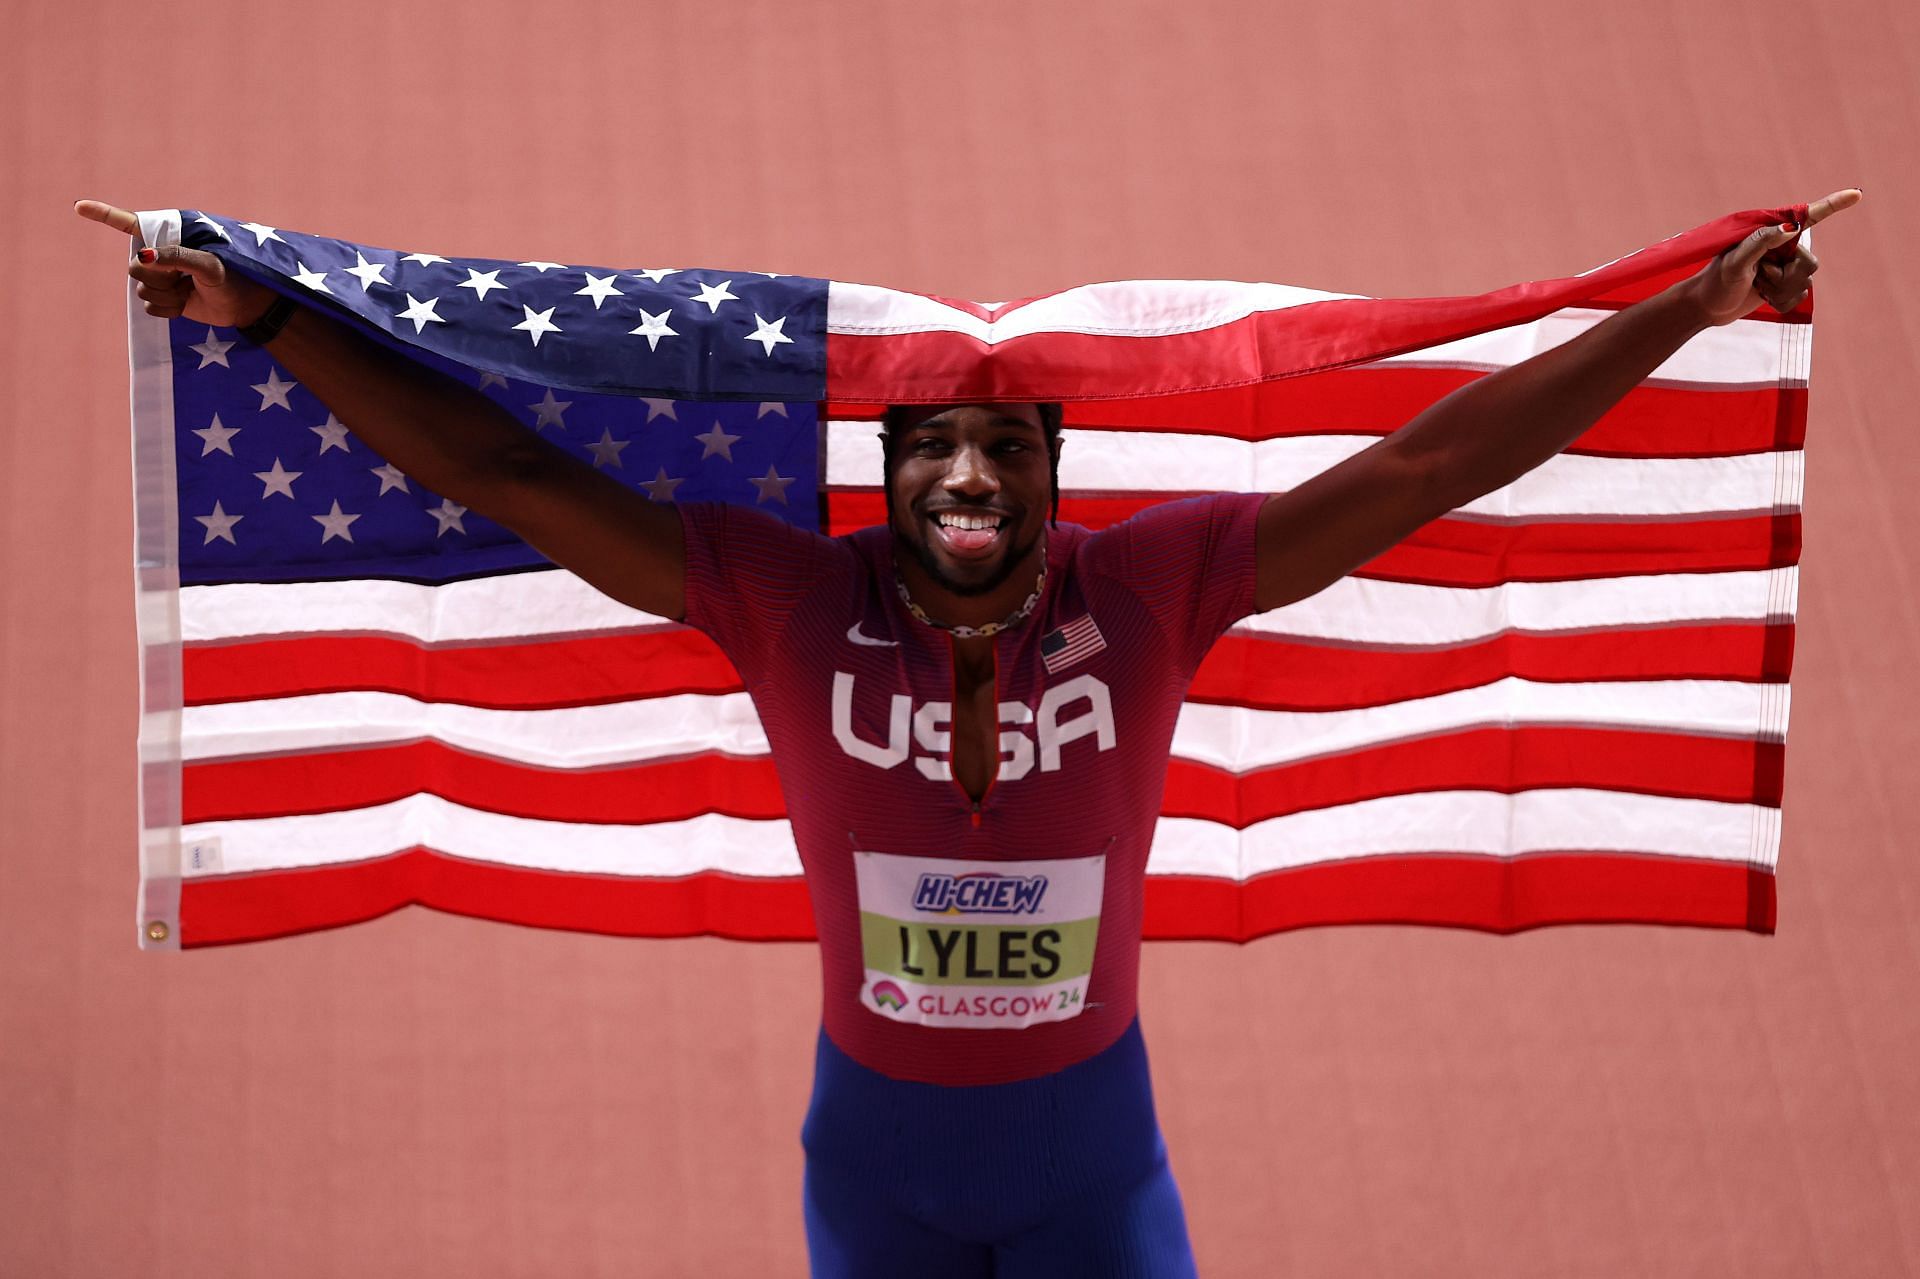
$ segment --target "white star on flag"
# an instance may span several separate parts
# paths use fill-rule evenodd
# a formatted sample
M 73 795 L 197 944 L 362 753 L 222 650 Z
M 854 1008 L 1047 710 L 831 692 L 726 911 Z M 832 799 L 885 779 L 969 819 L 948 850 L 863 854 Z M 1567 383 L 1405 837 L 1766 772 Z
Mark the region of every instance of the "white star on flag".
M 270 368 L 269 377 L 265 383 L 252 385 L 252 389 L 262 396 L 260 412 L 275 406 L 290 410 L 291 407 L 287 397 L 291 390 L 300 384 L 294 381 L 283 381 L 279 379 L 277 368 Z
M 786 317 L 770 322 L 755 312 L 755 319 L 759 326 L 755 332 L 747 335 L 746 341 L 758 341 L 763 344 L 766 355 L 770 357 L 774 346 L 778 344 L 791 344 L 794 340 L 782 332 Z
M 503 375 L 497 372 L 481 370 L 477 389 L 483 391 L 492 386 L 497 386 L 503 389 L 509 387 L 508 379 Z
M 536 314 L 530 306 L 523 305 L 525 318 L 521 323 L 511 326 L 515 330 L 528 332 L 535 347 L 539 345 L 541 336 L 548 332 L 559 332 L 564 331 L 550 320 L 556 307 L 550 307 Z
M 543 275 L 548 269 L 567 269 L 563 264 L 545 261 L 527 261 L 516 263 L 520 266 L 535 269 Z
M 718 306 L 726 300 L 740 300 L 728 290 L 732 279 L 723 281 L 718 285 L 702 285 L 699 293 L 690 299 L 693 302 L 709 305 L 710 315 L 717 313 Z
M 527 406 L 536 412 L 535 430 L 538 431 L 550 425 L 565 429 L 563 413 L 574 402 L 556 400 L 552 388 L 548 386 L 545 390 L 542 400 Z
M 285 244 L 284 240 L 278 236 L 275 228 L 255 222 L 240 223 L 239 226 L 255 235 L 257 243 L 255 247 L 263 247 L 268 241 L 275 241 Z
M 466 508 L 443 498 L 441 505 L 437 508 L 427 508 L 426 513 L 435 518 L 439 525 L 436 537 L 442 536 L 451 529 L 464 535 L 466 531 L 462 522 L 462 517 L 466 512 Z
M 217 450 L 234 457 L 230 442 L 231 438 L 239 432 L 240 428 L 225 428 L 216 412 L 209 427 L 195 430 L 190 432 L 203 440 L 203 450 L 200 456 L 204 457 Z
M 587 443 L 586 448 L 594 454 L 594 464 L 596 468 L 608 466 L 618 469 L 624 469 L 619 453 L 632 441 L 614 441 L 608 429 L 604 427 L 600 441 Z
M 448 263 L 449 259 L 435 254 L 427 253 L 412 253 L 405 256 L 400 260 L 414 262 L 423 266 L 439 263 Z
M 188 348 L 201 355 L 201 361 L 197 368 L 203 369 L 215 363 L 230 369 L 231 366 L 226 357 L 229 350 L 236 344 L 232 341 L 223 341 L 218 339 L 213 328 L 209 326 L 205 341 Z
M 389 463 L 378 467 L 368 468 L 372 473 L 380 478 L 381 486 L 378 496 L 383 496 L 392 489 L 397 489 L 402 492 L 410 492 L 406 477 L 399 469 Z
M 224 227 L 208 215 L 203 214 L 196 217 L 195 222 L 207 226 L 224 241 L 231 243 L 231 237 Z
M 657 417 L 662 416 L 677 421 L 677 402 L 673 399 L 641 397 L 648 410 L 646 421 L 650 423 Z
M 784 505 L 786 501 L 785 488 L 794 482 L 794 477 L 780 477 L 771 464 L 765 477 L 749 477 L 747 481 L 755 486 L 758 492 L 756 504 L 766 502 L 770 497 Z
M 439 298 L 431 298 L 423 301 L 415 298 L 410 293 L 406 295 L 408 306 L 396 314 L 396 319 L 413 321 L 416 327 L 416 334 L 422 331 L 427 323 L 447 323 L 435 312 Z
M 469 279 L 455 286 L 474 289 L 479 299 L 483 300 L 490 290 L 506 291 L 508 286 L 499 283 L 497 279 L 499 273 L 498 269 L 485 272 L 477 271 L 471 268 L 467 268 Z
M 669 478 L 663 465 L 653 480 L 643 482 L 637 486 L 646 491 L 651 501 L 674 501 L 674 490 L 684 482 L 683 478 Z
M 329 514 L 310 516 L 323 527 L 322 546 L 337 536 L 349 542 L 354 540 L 350 530 L 350 524 L 360 518 L 359 514 L 343 514 L 337 499 L 334 499 Z
M 268 472 L 257 472 L 253 475 L 265 484 L 262 500 L 278 493 L 293 499 L 292 483 L 304 473 L 285 471 L 280 458 L 276 457 L 272 469 Z
M 326 423 L 308 428 L 321 437 L 322 442 L 320 450 L 321 455 L 336 447 L 344 451 L 350 451 L 347 437 L 349 429 L 329 411 Z
M 597 277 L 590 272 L 583 272 L 587 283 L 582 289 L 576 291 L 575 296 L 587 296 L 593 299 L 595 310 L 599 310 L 602 302 L 611 296 L 625 296 L 614 285 L 616 275 L 610 274 L 604 277 Z
M 662 282 L 664 278 L 672 274 L 678 273 L 678 269 L 641 269 L 631 273 L 636 277 L 645 278 L 656 285 Z
M 691 437 L 703 444 L 702 460 L 718 453 L 726 462 L 732 462 L 730 448 L 732 443 L 736 442 L 742 437 L 726 433 L 720 422 L 716 420 L 709 432 Z
M 224 512 L 219 501 L 217 501 L 210 515 L 193 517 L 207 529 L 202 545 L 208 545 L 217 538 L 225 540 L 237 546 L 232 530 L 233 525 L 245 517 L 241 515 L 230 515 Z
M 656 314 L 648 312 L 643 307 L 639 313 L 643 318 L 643 324 L 630 330 L 631 334 L 646 337 L 649 343 L 650 351 L 657 350 L 659 338 L 679 335 L 666 323 L 670 314 L 670 309 Z
M 757 411 L 756 420 L 771 413 L 785 418 L 788 416 L 786 402 L 760 402 Z
M 331 295 L 331 291 L 325 282 L 326 271 L 311 271 L 302 260 L 296 263 L 298 269 L 293 277 L 295 282 L 312 291 Z
M 343 269 L 360 280 L 364 293 L 369 291 L 373 282 L 388 286 L 390 282 L 385 277 L 386 264 L 369 263 L 361 252 L 356 250 L 357 266 Z

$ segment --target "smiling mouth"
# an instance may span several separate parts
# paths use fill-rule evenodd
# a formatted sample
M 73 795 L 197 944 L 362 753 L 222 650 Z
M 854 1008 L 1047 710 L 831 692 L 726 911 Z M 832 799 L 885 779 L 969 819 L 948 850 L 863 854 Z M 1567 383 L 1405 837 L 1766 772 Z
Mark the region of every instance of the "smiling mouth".
M 945 510 L 928 517 L 934 529 L 935 540 L 947 551 L 958 558 L 969 559 L 983 558 L 993 553 L 1002 541 L 1011 522 L 1007 517 L 985 512 Z

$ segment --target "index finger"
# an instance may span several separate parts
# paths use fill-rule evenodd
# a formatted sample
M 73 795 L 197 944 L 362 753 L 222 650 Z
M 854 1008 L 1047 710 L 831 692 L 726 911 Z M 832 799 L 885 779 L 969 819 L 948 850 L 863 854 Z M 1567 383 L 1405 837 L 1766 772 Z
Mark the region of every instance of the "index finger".
M 1835 213 L 1851 207 L 1863 198 L 1863 193 L 1858 189 L 1851 188 L 1833 193 L 1809 205 L 1805 225 L 1812 225 Z
M 141 238 L 139 220 L 135 213 L 99 201 L 84 199 L 75 202 L 74 209 L 80 216 L 106 225 L 129 235 L 137 240 Z

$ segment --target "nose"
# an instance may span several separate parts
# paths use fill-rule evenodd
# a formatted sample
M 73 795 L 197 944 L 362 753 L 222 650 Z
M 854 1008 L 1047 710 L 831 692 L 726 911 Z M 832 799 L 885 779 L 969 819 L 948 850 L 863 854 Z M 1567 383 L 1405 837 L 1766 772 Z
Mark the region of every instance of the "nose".
M 999 492 L 1000 486 L 994 466 L 983 448 L 973 443 L 960 443 L 951 455 L 949 468 L 942 480 L 942 486 L 949 494 L 979 500 L 990 498 Z

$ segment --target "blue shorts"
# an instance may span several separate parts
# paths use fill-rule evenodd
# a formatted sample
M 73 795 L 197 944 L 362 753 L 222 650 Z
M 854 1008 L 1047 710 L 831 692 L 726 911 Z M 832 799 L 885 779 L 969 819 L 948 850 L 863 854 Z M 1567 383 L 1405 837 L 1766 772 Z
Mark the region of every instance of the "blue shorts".
M 1182 1207 L 1154 1112 L 1146 1055 L 1137 1019 L 1114 1045 L 1085 1061 L 1045 1076 L 1001 1085 L 954 1087 L 895 1080 L 856 1063 L 820 1034 L 813 1096 L 801 1137 L 807 1153 L 804 1207 L 812 1274 L 818 1279 L 913 1275 L 918 1279 L 1000 1276 L 1193 1276 L 1195 1270 Z

